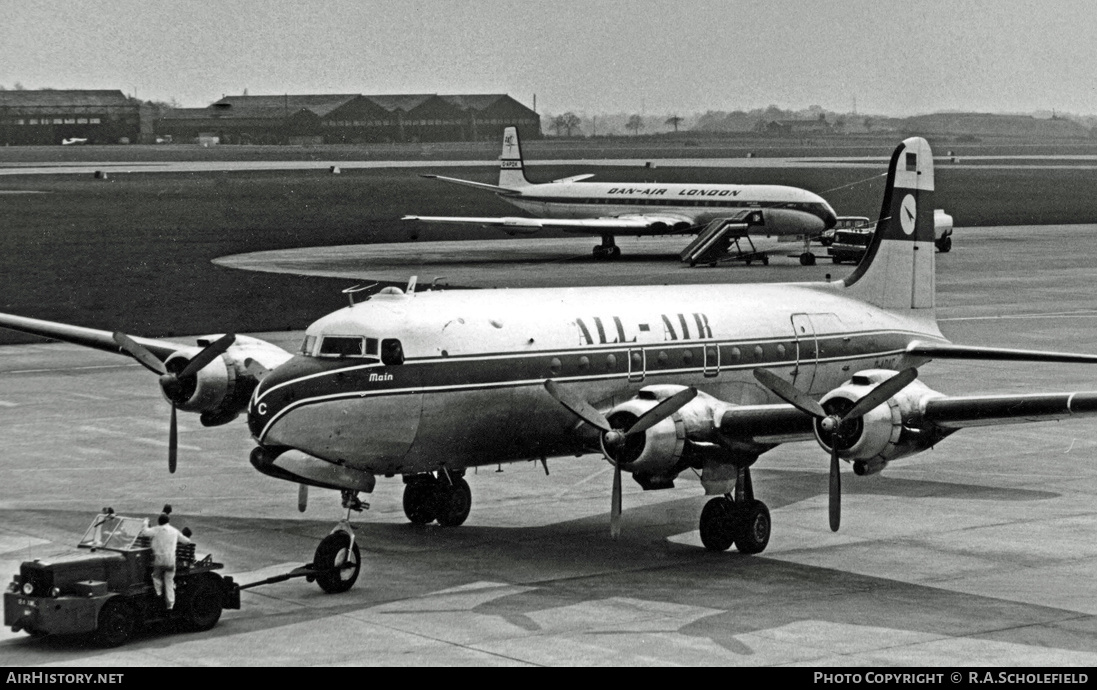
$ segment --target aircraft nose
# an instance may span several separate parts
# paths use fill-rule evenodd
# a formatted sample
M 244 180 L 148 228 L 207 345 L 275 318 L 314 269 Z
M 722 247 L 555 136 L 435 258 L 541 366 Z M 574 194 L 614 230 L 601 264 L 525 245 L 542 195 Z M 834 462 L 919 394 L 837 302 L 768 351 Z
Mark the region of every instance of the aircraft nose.
M 310 382 L 314 381 L 314 375 L 324 370 L 324 364 L 312 358 L 296 356 L 273 370 L 257 385 L 247 410 L 247 418 L 249 430 L 254 438 L 262 443 L 275 422 L 289 411 L 304 397 L 310 395 L 308 388 Z
M 836 226 L 837 222 L 837 214 L 827 201 L 820 196 L 815 195 L 821 212 L 820 215 L 825 225 L 825 229 L 830 229 Z

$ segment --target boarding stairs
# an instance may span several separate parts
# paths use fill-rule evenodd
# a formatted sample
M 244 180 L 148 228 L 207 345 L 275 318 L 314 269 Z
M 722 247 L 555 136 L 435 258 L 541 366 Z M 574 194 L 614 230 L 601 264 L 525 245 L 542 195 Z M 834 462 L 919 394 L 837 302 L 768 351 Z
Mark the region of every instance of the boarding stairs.
M 769 263 L 765 254 L 754 250 L 754 246 L 747 235 L 749 228 L 765 225 L 762 212 L 757 210 L 744 210 L 731 217 L 718 218 L 708 223 L 691 243 L 681 252 L 680 257 L 683 262 L 689 262 L 690 266 L 701 264 L 713 265 L 717 262 L 728 260 L 743 260 L 749 262 L 756 259 Z M 745 239 L 745 247 L 740 241 Z

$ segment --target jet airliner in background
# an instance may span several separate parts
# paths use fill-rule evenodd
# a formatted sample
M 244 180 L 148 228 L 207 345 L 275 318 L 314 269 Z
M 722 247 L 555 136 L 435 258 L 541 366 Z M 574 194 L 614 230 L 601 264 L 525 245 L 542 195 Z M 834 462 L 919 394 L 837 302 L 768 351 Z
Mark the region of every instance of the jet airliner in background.
M 881 472 L 892 462 L 929 450 L 962 428 L 1097 415 L 1097 391 L 946 396 L 917 380 L 917 368 L 937 359 L 1097 363 L 1097 355 L 954 345 L 943 336 L 936 322 L 932 156 L 926 140 L 912 137 L 900 145 L 892 156 L 877 228 L 857 269 L 843 280 L 781 284 L 723 284 L 413 292 L 390 288 L 310 324 L 296 354 L 254 338 L 230 335 L 202 338 L 197 347 L 0 313 L 0 326 L 130 356 L 155 373 L 171 409 L 169 468 L 175 471 L 176 409 L 199 413 L 204 426 L 220 425 L 244 413 L 255 445 L 249 461 L 261 473 L 301 485 L 301 509 L 309 486 L 339 490 L 347 511 L 364 507 L 357 494 L 372 491 L 379 477 L 403 476 L 405 513 L 411 522 L 460 526 L 468 516 L 473 498 L 464 476 L 469 467 L 601 452 L 614 469 L 610 513 L 611 531 L 619 529 L 622 472 L 629 472 L 645 490 L 670 488 L 680 473 L 696 471 L 709 499 L 699 516 L 700 539 L 707 549 L 760 553 L 770 539 L 770 513 L 754 493 L 750 470 L 762 455 L 779 466 L 777 447 L 786 442 L 815 440 L 829 459 L 829 519 L 831 530 L 840 527 L 840 461 L 851 462 L 856 476 Z M 358 576 L 358 550 L 348 531 L 340 557 L 354 565 L 342 574 L 346 587 Z
M 618 235 L 694 234 L 707 230 L 731 238 L 749 236 L 803 237 L 804 245 L 800 263 L 814 264 L 809 242 L 836 224 L 836 213 L 822 197 L 803 189 L 777 185 L 694 184 L 583 182 L 593 174 L 580 175 L 536 185 L 526 178 L 517 129 L 509 126 L 504 133 L 498 185 L 434 175 L 423 176 L 488 191 L 536 217 L 481 217 L 405 216 L 403 220 L 433 223 L 459 223 L 498 227 L 508 234 L 528 234 L 547 227 L 569 232 L 601 236 L 601 243 L 592 249 L 596 258 L 615 258 L 621 254 L 614 238 Z

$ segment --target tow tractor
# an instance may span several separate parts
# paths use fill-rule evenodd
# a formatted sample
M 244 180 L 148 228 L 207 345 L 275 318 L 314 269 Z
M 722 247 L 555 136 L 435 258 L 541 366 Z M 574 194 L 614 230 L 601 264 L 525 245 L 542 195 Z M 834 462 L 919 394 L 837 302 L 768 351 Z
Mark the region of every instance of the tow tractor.
M 148 525 L 147 519 L 121 516 L 109 511 L 96 515 L 72 554 L 23 562 L 4 595 L 4 622 L 14 632 L 25 631 L 34 636 L 57 634 L 90 634 L 96 643 L 110 648 L 124 644 L 142 626 L 158 622 L 171 622 L 184 631 L 209 631 L 219 620 L 223 609 L 240 609 L 240 590 L 300 577 L 316 582 L 327 593 L 349 591 L 359 575 L 362 559 L 348 521 L 342 521 L 318 544 L 313 562 L 274 577 L 242 585 L 216 572 L 225 566 L 208 555 L 197 555 L 194 544 L 180 544 L 177 550 L 176 599 L 173 610 L 167 610 L 162 597 L 156 595 L 152 581 L 152 550 L 140 531 Z

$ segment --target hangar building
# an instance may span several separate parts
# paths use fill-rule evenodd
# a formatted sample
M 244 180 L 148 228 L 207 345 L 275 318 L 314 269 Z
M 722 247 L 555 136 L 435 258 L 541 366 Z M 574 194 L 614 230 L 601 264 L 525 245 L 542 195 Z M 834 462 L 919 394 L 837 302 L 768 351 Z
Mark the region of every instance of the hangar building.
M 210 137 L 227 144 L 426 142 L 491 140 L 501 138 L 504 127 L 515 124 L 524 139 L 541 138 L 540 119 L 536 112 L 505 94 L 471 95 L 361 95 L 357 94 L 287 95 L 278 96 L 228 96 L 204 108 L 171 110 L 157 122 L 157 135 L 170 135 L 177 142 Z
M 77 138 L 100 144 L 137 142 L 141 132 L 141 115 L 139 102 L 129 99 L 119 90 L 0 90 L 0 145 L 43 145 L 60 144 L 63 140 Z

